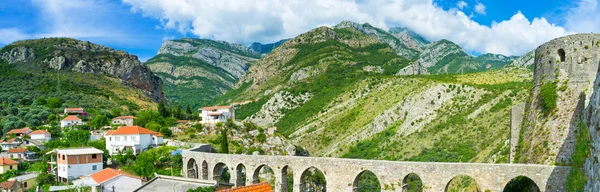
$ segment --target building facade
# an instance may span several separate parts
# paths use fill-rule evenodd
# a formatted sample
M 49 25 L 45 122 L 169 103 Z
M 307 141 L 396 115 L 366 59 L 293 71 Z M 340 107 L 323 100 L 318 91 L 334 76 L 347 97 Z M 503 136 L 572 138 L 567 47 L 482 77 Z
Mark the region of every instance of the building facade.
M 97 172 L 103 169 L 103 151 L 99 150 L 95 148 L 68 148 L 64 149 L 56 149 L 48 153 L 56 153 L 56 167 L 55 167 L 57 175 L 62 182 L 67 182 L 74 179 Z
M 84 113 L 84 109 L 82 108 L 65 108 L 64 110 L 64 114 L 82 114 Z
M 106 148 L 109 152 L 110 155 L 117 154 L 120 152 L 124 153 L 128 150 L 132 150 L 135 155 L 152 147 L 155 147 L 163 143 L 163 138 L 161 134 L 157 132 L 138 126 L 123 126 L 115 130 L 111 130 L 107 131 L 105 135 L 106 141 Z
M 41 140 L 45 142 L 48 142 L 51 138 L 51 133 L 45 130 L 36 130 L 29 133 L 29 135 L 30 139 L 37 140 Z
M 68 116 L 62 120 L 61 121 L 61 128 L 73 126 L 78 125 L 82 125 L 83 123 L 81 119 L 74 115 L 70 115 Z
M 220 122 L 225 123 L 229 119 L 235 120 L 235 110 L 234 106 L 215 106 L 211 107 L 206 107 L 200 108 L 201 112 L 200 116 L 202 120 L 201 123 L 216 123 Z
M 112 119 L 112 124 L 116 125 L 133 126 L 135 117 L 133 116 L 120 116 Z
M 14 134 L 18 137 L 23 137 L 23 136 L 28 134 L 32 132 L 33 131 L 29 128 L 25 127 L 26 128 L 15 129 L 11 130 L 6 133 L 8 135 Z

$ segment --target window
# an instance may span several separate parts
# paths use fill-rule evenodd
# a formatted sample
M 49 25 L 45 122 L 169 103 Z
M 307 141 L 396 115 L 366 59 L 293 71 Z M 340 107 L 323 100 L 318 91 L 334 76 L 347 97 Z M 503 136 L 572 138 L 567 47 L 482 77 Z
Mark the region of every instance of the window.
M 109 141 L 112 141 L 112 137 L 109 137 Z
M 26 187 L 27 189 L 27 182 L 24 182 L 23 184 L 25 189 Z
M 13 166 L 11 164 L 9 167 L 9 170 L 12 170 L 13 168 Z
M 131 137 L 132 141 L 136 141 L 136 137 L 135 136 L 131 136 L 132 138 Z
M 92 159 L 96 159 L 97 158 L 97 154 L 92 154 Z
M 62 160 L 65 160 L 65 155 L 62 155 Z
M 97 170 L 97 165 L 93 165 L 92 167 L 92 171 L 93 169 L 94 171 Z
M 127 136 L 124 136 L 124 141 L 127 141 Z
M 120 141 L 120 137 L 115 137 L 115 141 Z

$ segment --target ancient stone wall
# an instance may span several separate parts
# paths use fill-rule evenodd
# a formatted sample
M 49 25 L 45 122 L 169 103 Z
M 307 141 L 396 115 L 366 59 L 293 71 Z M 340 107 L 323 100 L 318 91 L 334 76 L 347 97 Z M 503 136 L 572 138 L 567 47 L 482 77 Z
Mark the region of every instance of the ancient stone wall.
M 520 135 L 524 116 L 525 109 L 525 105 L 524 103 L 520 103 L 515 105 L 511 108 L 510 119 L 510 151 L 509 162 L 512 163 L 514 162 L 514 158 L 516 153 L 516 149 L 518 145 Z
M 554 164 L 569 164 L 572 151 L 575 144 L 574 133 L 577 129 L 577 123 L 581 118 L 582 112 L 589 101 L 586 96 L 591 95 L 598 68 L 598 55 L 600 48 L 600 34 L 578 34 L 555 39 L 538 47 L 535 52 L 535 66 L 532 95 L 527 103 L 524 124 L 524 138 L 520 148 L 517 161 L 523 163 Z M 540 95 L 540 89 L 544 83 L 556 83 L 558 96 L 557 103 L 557 109 L 547 114 L 543 113 Z
M 585 115 L 586 125 L 589 131 L 592 141 L 590 150 L 591 154 L 586 160 L 584 166 L 584 170 L 587 176 L 588 180 L 584 191 L 600 191 L 600 76 L 597 76 L 594 85 L 594 92 L 590 98 L 590 102 L 586 110 Z
M 360 174 L 367 170 L 373 172 L 377 177 L 380 183 L 382 191 L 402 191 L 402 181 L 409 173 L 415 173 L 421 178 L 425 191 L 437 192 L 444 191 L 447 185 L 454 177 L 464 175 L 469 176 L 475 180 L 482 191 L 488 190 L 501 192 L 511 179 L 520 176 L 525 176 L 534 181 L 541 191 L 565 191 L 564 180 L 570 171 L 570 167 L 549 166 L 541 165 L 503 164 L 457 163 L 398 162 L 392 161 L 367 160 L 311 157 L 242 155 L 208 153 L 183 150 L 184 173 L 185 177 L 199 177 L 203 179 L 211 179 L 218 178 L 222 169 L 226 167 L 231 175 L 231 183 L 240 183 L 238 179 L 238 167 L 244 167 L 246 171 L 246 184 L 255 183 L 254 175 L 264 166 L 268 166 L 273 170 L 275 177 L 275 191 L 281 191 L 287 187 L 283 176 L 286 170 L 293 172 L 293 188 L 296 192 L 300 191 L 302 173 L 312 167 L 316 168 L 324 174 L 326 179 L 327 191 L 338 192 L 353 191 L 355 181 Z

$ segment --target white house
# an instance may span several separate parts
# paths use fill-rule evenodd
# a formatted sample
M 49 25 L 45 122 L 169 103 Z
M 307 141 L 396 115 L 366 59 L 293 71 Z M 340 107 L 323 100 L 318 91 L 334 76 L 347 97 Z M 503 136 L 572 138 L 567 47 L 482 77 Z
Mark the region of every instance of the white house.
M 90 147 L 86 148 L 70 148 L 56 149 L 47 153 L 48 154 L 52 154 L 56 153 L 56 162 L 47 162 L 51 165 L 55 165 L 52 169 L 56 171 L 60 181 L 65 182 L 79 178 L 83 176 L 95 173 L 103 169 L 103 151 L 97 149 L 95 148 Z
M 22 143 L 21 139 L 17 138 L 11 138 L 13 139 L 4 140 L 0 140 L 0 146 L 1 146 L 3 151 L 7 151 L 13 148 L 15 148 L 21 145 Z
M 62 120 L 61 121 L 61 128 L 68 127 L 76 125 L 80 125 L 83 124 L 81 119 L 74 115 L 70 115 L 68 116 Z
M 64 114 L 82 114 L 84 113 L 84 109 L 82 108 L 65 108 L 64 110 Z
M 74 186 L 88 186 L 92 188 L 92 192 L 103 192 L 126 191 L 133 191 L 138 188 L 142 186 L 142 182 L 140 178 L 119 170 L 116 170 L 111 168 L 107 168 L 103 170 L 90 175 L 89 176 L 85 176 L 78 180 L 73 181 Z
M 208 123 L 227 122 L 227 119 L 230 119 L 235 120 L 235 108 L 232 106 L 215 106 L 211 107 L 204 107 L 200 109 L 203 112 L 199 115 L 202 119 L 201 123 Z
M 109 152 L 110 155 L 117 154 L 120 152 L 118 151 L 124 152 L 129 149 L 133 150 L 136 155 L 143 151 L 148 149 L 148 148 L 160 145 L 163 143 L 163 138 L 161 134 L 147 129 L 139 126 L 123 126 L 115 130 L 111 130 L 107 131 L 105 135 L 106 141 L 106 148 Z
M 37 140 L 41 140 L 45 142 L 48 142 L 51 138 L 51 133 L 45 130 L 36 130 L 29 133 L 29 135 L 30 139 Z
M 32 132 L 32 130 L 30 128 L 26 127 L 25 128 L 15 129 L 13 129 L 7 132 L 6 134 L 9 135 L 14 134 L 18 137 L 21 137 L 28 134 Z
M 120 116 L 112 119 L 112 124 L 119 125 L 129 126 L 133 126 L 133 122 L 135 118 L 134 116 Z

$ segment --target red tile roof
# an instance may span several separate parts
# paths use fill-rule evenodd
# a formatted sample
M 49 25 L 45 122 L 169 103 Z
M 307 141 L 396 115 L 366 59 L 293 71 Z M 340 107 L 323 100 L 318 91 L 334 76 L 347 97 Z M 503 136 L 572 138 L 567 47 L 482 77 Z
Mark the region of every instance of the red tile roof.
M 210 107 L 205 107 L 201 108 L 201 110 L 206 111 L 210 111 L 218 109 L 227 109 L 230 107 L 228 106 L 214 106 Z
M 83 111 L 83 108 L 65 108 L 66 111 Z
M 186 120 L 177 120 L 177 123 L 186 123 L 188 121 Z
M 5 140 L 0 140 L 1 143 L 11 143 L 16 141 L 18 139 L 16 138 L 11 138 L 13 139 Z
M 114 119 L 134 119 L 137 117 L 133 116 L 120 116 L 113 118 Z
M 160 135 L 160 134 L 151 130 L 138 126 L 122 126 L 115 130 L 111 130 L 107 131 L 106 135 L 136 135 L 143 134 Z
M 247 186 L 236 187 L 234 188 L 217 191 L 220 192 L 273 192 L 272 188 L 271 187 L 268 183 L 264 182 L 263 183 L 255 184 Z
M 7 134 L 16 133 L 14 134 L 24 133 L 32 131 L 30 128 L 26 127 L 24 128 L 9 130 L 11 131 L 7 132 Z
M 0 188 L 3 189 L 9 189 L 13 188 L 14 184 L 15 186 L 16 180 L 10 180 L 8 181 L 7 181 L 0 183 Z
M 26 151 L 28 149 L 26 148 L 12 148 L 8 150 L 8 153 L 22 153 Z
M 29 135 L 38 134 L 49 134 L 51 133 L 45 130 L 36 130 L 30 133 L 29 134 Z
M 19 163 L 6 157 L 2 157 L 1 159 L 0 157 L 0 165 L 15 165 Z
M 81 119 L 74 115 L 71 115 L 67 116 L 67 117 L 62 120 L 64 121 L 74 121 L 81 120 Z
M 90 175 L 91 178 L 99 184 L 100 184 L 107 181 L 120 175 L 123 175 L 139 179 L 139 177 L 131 175 L 131 174 L 118 170 L 116 170 L 111 168 L 107 168 L 103 170 Z

